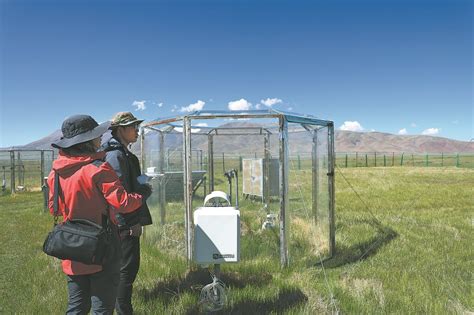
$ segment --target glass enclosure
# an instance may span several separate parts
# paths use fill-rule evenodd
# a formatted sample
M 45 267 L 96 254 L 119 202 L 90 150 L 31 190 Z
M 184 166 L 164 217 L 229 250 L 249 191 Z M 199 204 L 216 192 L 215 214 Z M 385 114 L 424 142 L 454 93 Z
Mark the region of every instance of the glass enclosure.
M 240 210 L 240 261 L 262 260 L 271 261 L 283 265 L 312 263 L 331 256 L 335 247 L 334 222 L 334 131 L 332 122 L 318 119 L 312 116 L 268 110 L 264 111 L 217 111 L 195 112 L 185 116 L 151 122 L 143 125 L 141 135 L 141 155 L 143 171 L 152 177 L 153 194 L 148 201 L 155 224 L 146 229 L 145 238 L 167 254 L 179 256 L 191 262 L 193 258 L 193 212 L 202 205 L 206 195 L 216 190 L 228 193 L 232 204 Z

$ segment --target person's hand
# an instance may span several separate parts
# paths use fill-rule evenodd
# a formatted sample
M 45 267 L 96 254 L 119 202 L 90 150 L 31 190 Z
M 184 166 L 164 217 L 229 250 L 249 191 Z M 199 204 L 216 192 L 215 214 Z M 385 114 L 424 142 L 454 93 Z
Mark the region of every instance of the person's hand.
M 142 226 L 138 223 L 130 227 L 130 236 L 132 236 L 139 237 L 142 233 Z
M 144 200 L 148 199 L 152 193 L 152 190 L 150 185 L 148 184 L 142 184 L 138 186 L 137 193 L 141 194 Z

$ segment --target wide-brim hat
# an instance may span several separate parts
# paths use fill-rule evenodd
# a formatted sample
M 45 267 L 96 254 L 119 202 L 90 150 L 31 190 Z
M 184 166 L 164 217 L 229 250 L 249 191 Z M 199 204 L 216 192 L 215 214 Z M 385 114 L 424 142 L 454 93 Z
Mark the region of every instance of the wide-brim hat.
M 128 126 L 142 123 L 144 120 L 137 119 L 131 112 L 118 112 L 112 119 L 109 129 L 113 129 L 119 127 L 124 127 Z
M 85 142 L 95 139 L 99 137 L 106 132 L 110 125 L 109 120 L 99 125 L 91 116 L 87 115 L 74 115 L 65 119 L 63 123 L 61 128 L 63 135 L 60 139 L 56 141 L 51 144 L 53 147 L 62 149 L 64 148 L 68 148 L 74 145 Z

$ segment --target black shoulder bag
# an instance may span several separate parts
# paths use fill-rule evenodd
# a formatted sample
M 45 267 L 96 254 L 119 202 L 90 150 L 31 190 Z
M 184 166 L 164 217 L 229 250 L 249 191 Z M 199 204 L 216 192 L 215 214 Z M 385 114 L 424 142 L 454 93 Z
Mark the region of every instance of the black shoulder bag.
M 104 265 L 114 256 L 115 246 L 111 227 L 107 216 L 102 215 L 102 225 L 93 222 L 85 219 L 77 219 L 67 220 L 58 224 L 58 214 L 60 185 L 59 184 L 59 174 L 55 171 L 54 194 L 54 222 L 53 229 L 48 235 L 43 244 L 43 251 L 48 255 L 61 259 L 66 259 L 81 262 L 85 264 Z

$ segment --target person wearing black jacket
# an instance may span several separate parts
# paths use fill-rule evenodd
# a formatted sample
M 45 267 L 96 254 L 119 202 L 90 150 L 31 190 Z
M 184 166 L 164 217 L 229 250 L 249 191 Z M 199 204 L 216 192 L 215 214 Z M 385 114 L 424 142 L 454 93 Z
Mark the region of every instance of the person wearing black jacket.
M 148 197 L 151 193 L 151 187 L 147 184 L 140 184 L 137 179 L 141 174 L 140 164 L 138 159 L 129 149 L 129 145 L 137 141 L 139 126 L 143 120 L 139 120 L 129 112 L 119 112 L 113 118 L 110 128 L 112 132 L 112 138 L 103 144 L 102 148 L 106 153 L 106 161 L 113 167 L 127 192 L 129 193 L 136 192 Z M 140 209 L 132 213 L 118 215 L 119 229 L 122 242 L 122 253 L 119 288 L 115 307 L 118 314 L 133 314 L 133 309 L 131 301 L 133 286 L 140 264 L 140 236 L 142 232 L 142 227 L 153 223 L 147 204 L 144 202 Z

